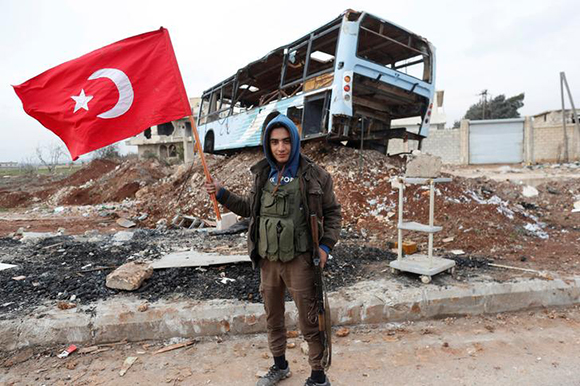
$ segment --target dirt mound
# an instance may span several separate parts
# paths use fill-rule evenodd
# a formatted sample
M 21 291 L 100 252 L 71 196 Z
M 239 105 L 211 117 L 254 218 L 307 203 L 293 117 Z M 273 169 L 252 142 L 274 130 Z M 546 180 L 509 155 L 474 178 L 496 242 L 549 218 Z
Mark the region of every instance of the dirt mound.
M 85 167 L 71 175 L 69 177 L 62 181 L 63 185 L 70 186 L 79 186 L 91 180 L 95 180 L 114 169 L 119 165 L 119 162 L 114 161 L 110 160 L 101 159 L 97 159 L 92 161 Z
M 88 168 L 86 177 L 79 175 L 70 180 L 76 182 L 72 186 L 66 184 L 49 199 L 56 205 L 91 205 L 112 202 L 120 202 L 128 198 L 134 198 L 137 191 L 143 187 L 153 184 L 165 177 L 171 172 L 155 161 L 146 161 L 132 160 L 117 164 L 109 161 L 94 163 Z

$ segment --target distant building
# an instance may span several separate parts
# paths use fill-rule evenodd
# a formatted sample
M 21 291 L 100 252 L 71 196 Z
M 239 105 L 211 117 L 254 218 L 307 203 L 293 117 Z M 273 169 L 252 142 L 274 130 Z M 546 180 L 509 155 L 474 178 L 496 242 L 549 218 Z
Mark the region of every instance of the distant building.
M 557 110 L 549 110 L 533 116 L 534 124 L 535 127 L 562 126 L 562 109 Z M 575 122 L 573 110 L 571 109 L 567 109 L 564 111 L 564 115 L 566 118 L 566 124 L 574 125 Z M 576 111 L 577 115 L 576 119 L 580 118 L 580 111 L 578 108 Z
M 0 162 L 0 168 L 17 168 L 19 167 L 19 163 L 15 162 Z
M 430 130 L 444 130 L 447 120 L 446 114 L 443 106 L 444 100 L 444 90 L 440 90 L 435 92 L 430 123 Z M 402 128 L 404 127 L 409 131 L 417 133 L 421 124 L 421 116 L 414 117 L 392 120 L 391 123 L 391 128 Z
M 127 141 L 126 144 L 130 146 L 137 146 L 138 154 L 140 159 L 146 158 L 152 156 L 170 161 L 179 159 L 182 154 L 186 163 L 193 161 L 193 141 L 191 125 L 188 118 L 182 119 L 153 126 Z M 189 99 L 195 119 L 199 109 L 201 98 L 196 97 Z

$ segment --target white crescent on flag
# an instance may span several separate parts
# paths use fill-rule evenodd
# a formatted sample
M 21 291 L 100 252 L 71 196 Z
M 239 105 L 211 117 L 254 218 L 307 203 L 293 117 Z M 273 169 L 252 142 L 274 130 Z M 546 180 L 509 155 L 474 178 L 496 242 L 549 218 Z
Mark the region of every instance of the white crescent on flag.
M 119 94 L 119 98 L 114 107 L 107 111 L 97 115 L 98 118 L 107 119 L 116 118 L 126 113 L 130 108 L 134 99 L 134 94 L 131 82 L 125 73 L 120 70 L 112 68 L 106 68 L 95 71 L 87 80 L 93 80 L 101 78 L 108 78 L 114 83 L 118 90 Z

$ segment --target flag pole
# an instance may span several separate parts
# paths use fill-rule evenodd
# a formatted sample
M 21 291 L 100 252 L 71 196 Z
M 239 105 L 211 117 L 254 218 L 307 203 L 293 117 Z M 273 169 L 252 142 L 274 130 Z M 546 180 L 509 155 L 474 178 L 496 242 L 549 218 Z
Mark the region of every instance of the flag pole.
M 208 183 L 214 183 L 208 169 L 204 154 L 201 145 L 197 129 L 192 114 L 188 117 L 191 125 L 194 136 L 195 142 L 203 167 L 205 176 Z M 216 220 L 221 222 L 221 217 L 217 201 L 215 194 L 211 194 L 211 199 L 213 203 L 214 210 L 216 214 Z

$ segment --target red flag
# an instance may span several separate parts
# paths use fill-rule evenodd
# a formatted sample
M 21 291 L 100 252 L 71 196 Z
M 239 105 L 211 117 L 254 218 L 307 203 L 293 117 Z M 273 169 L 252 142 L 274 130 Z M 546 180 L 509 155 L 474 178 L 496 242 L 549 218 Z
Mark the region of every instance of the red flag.
M 168 31 L 162 27 L 160 30 L 139 35 L 117 42 L 55 67 L 13 88 L 24 105 L 24 111 L 61 138 L 68 148 L 74 161 L 81 155 L 135 135 L 151 126 L 182 118 L 191 115 L 191 111 Z

